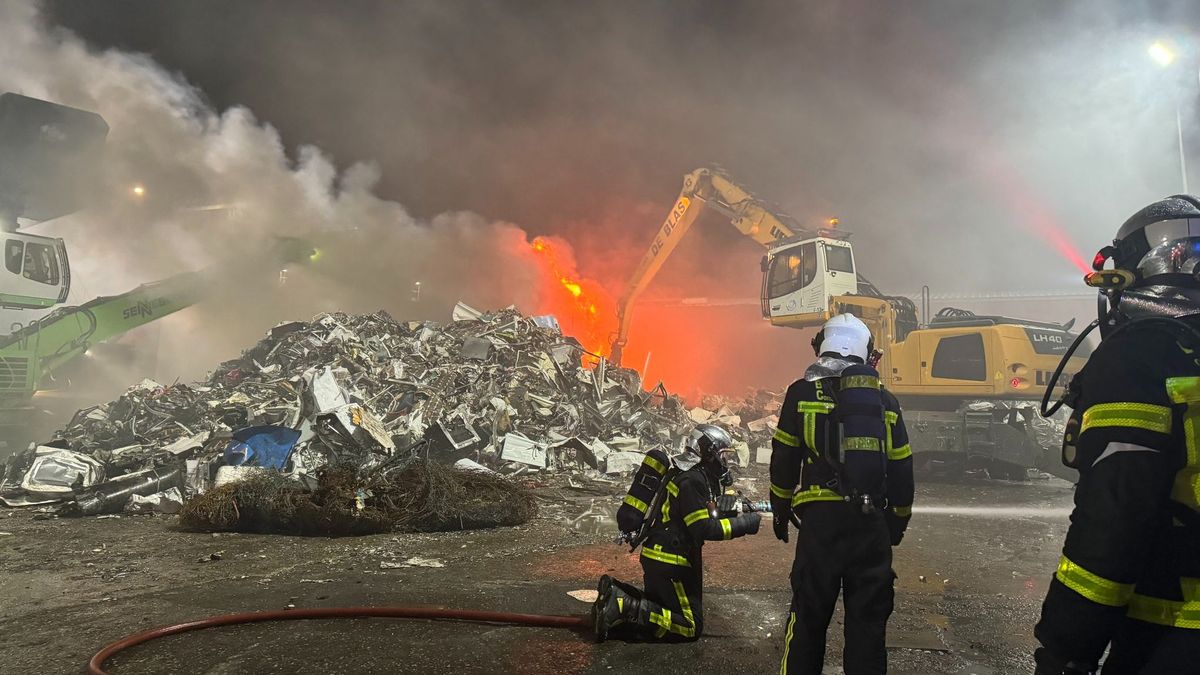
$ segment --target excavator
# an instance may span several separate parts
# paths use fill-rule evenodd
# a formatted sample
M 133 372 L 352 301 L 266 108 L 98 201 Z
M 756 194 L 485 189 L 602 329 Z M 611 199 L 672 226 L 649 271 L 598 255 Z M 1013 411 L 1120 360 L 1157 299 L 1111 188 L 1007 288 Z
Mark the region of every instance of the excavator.
M 819 228 L 806 227 L 763 202 L 716 167 L 706 167 L 686 174 L 680 195 L 630 279 L 618 303 L 618 329 L 611 348 L 612 360 L 619 365 L 631 329 L 633 304 L 706 207 L 726 217 L 742 233 L 767 249 L 761 264 L 761 300 L 763 317 L 775 326 L 803 329 L 818 327 L 837 313 L 851 313 L 867 323 L 883 355 L 877 367 L 885 385 L 902 403 L 917 467 L 930 472 L 986 471 L 992 477 L 1021 478 L 1034 468 L 1074 481 L 1076 475 L 1059 462 L 1061 434 L 1036 414 L 1036 403 L 1075 335 L 1071 323 L 1055 324 L 998 316 L 982 316 L 948 307 L 931 318 L 919 318 L 915 302 L 907 297 L 885 295 L 858 272 L 849 233 L 838 229 L 836 219 Z M 1068 361 L 1066 372 L 1077 372 L 1087 359 L 1083 348 Z
M 40 391 L 62 384 L 68 367 L 99 344 L 202 301 L 232 278 L 253 282 L 256 269 L 265 282 L 287 264 L 314 261 L 320 252 L 302 238 L 275 237 L 260 247 L 241 242 L 245 251 L 206 269 L 181 273 L 114 296 L 100 297 L 78 306 L 59 306 L 69 298 L 71 275 L 64 241 L 21 231 L 21 221 L 34 224 L 63 216 L 80 209 L 88 199 L 92 173 L 96 172 L 109 125 L 94 113 L 11 93 L 0 94 L 0 225 L 4 262 L 0 270 L 0 309 L 54 310 L 0 338 L 0 442 L 10 448 L 30 438 L 37 411 L 33 397 Z
M 31 426 L 38 414 L 33 398 L 38 392 L 70 384 L 56 378 L 96 346 L 198 303 L 229 284 L 232 277 L 243 283 L 254 281 L 247 270 L 261 270 L 260 279 L 265 283 L 281 279 L 280 270 L 294 263 L 305 264 L 319 257 L 319 251 L 303 238 L 275 237 L 262 249 L 237 255 L 206 269 L 183 272 L 161 280 L 141 285 L 123 294 L 96 298 L 81 305 L 61 307 L 5 336 L 0 336 L 0 437 L 10 448 L 30 438 Z
M 66 246 L 62 239 L 32 234 L 21 230 L 20 218 L 32 224 L 47 221 L 77 211 L 87 198 L 109 128 L 103 118 L 94 113 L 11 93 L 0 94 L 0 236 L 3 240 L 3 265 L 0 269 L 0 309 L 46 309 L 67 301 L 71 278 Z

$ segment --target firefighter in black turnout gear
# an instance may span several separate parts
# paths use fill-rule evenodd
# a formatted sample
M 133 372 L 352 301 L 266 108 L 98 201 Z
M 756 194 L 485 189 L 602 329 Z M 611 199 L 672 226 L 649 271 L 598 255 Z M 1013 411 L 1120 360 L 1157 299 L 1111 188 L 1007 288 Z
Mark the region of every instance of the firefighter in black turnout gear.
M 738 515 L 729 511 L 732 505 L 721 492 L 733 483 L 725 458 L 733 443 L 728 433 L 718 426 L 703 424 L 695 428 L 685 442 L 685 451 L 672 462 L 658 450 L 647 455 L 618 514 L 618 524 L 625 533 L 645 525 L 640 560 L 644 573 L 644 591 L 605 575 L 599 580 L 598 597 L 592 609 L 595 632 L 598 642 L 610 637 L 663 641 L 695 641 L 703 630 L 703 581 L 702 548 L 705 540 L 725 540 L 759 532 L 760 514 L 751 512 Z
M 1102 339 L 1082 370 L 1072 378 L 1063 401 L 1073 409 L 1064 439 L 1063 461 L 1079 470 L 1074 509 L 1059 563 L 1051 582 L 1034 635 L 1042 645 L 1035 654 L 1038 675 L 1093 673 L 1107 648 L 1103 674 L 1200 673 L 1200 332 L 1200 199 L 1179 194 L 1145 207 L 1122 225 L 1113 244 L 1098 253 L 1086 283 L 1101 289 L 1099 322 Z
M 791 513 L 798 517 L 797 547 L 791 575 L 793 595 L 785 631 L 785 645 L 781 675 L 821 674 L 825 655 L 827 629 L 840 590 L 844 596 L 845 616 L 844 671 L 849 675 L 886 672 L 885 629 L 893 607 L 892 546 L 899 544 L 910 517 L 914 491 L 911 452 L 897 399 L 880 386 L 878 372 L 866 363 L 873 348 L 870 332 L 858 318 L 845 313 L 829 319 L 812 343 L 818 359 L 787 391 L 773 443 L 770 473 L 775 535 L 787 543 Z

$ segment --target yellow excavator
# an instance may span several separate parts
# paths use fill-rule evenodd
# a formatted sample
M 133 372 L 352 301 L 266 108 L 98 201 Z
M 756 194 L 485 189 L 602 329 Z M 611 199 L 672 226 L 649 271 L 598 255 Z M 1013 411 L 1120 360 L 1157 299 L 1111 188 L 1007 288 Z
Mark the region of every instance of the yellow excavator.
M 835 314 L 849 312 L 868 324 L 883 355 L 877 367 L 885 384 L 902 402 L 917 465 L 927 470 L 985 470 L 995 477 L 1023 477 L 1031 467 L 1074 480 L 1075 475 L 1059 462 L 1059 433 L 1052 423 L 1038 418 L 1035 405 L 1075 335 L 1070 331 L 1073 322 L 1055 324 L 996 316 L 982 316 L 948 307 L 932 318 L 918 319 L 916 304 L 908 297 L 884 295 L 858 272 L 849 234 L 837 229 L 835 219 L 822 228 L 804 227 L 773 209 L 717 168 L 700 168 L 686 175 L 681 193 L 628 283 L 618 303 L 619 326 L 612 345 L 612 361 L 619 363 L 630 332 L 633 304 L 706 207 L 726 216 L 739 231 L 768 249 L 762 260 L 762 313 L 773 325 L 801 329 L 818 327 Z M 1086 360 L 1087 349 L 1079 349 L 1066 366 L 1066 373 L 1077 372 Z

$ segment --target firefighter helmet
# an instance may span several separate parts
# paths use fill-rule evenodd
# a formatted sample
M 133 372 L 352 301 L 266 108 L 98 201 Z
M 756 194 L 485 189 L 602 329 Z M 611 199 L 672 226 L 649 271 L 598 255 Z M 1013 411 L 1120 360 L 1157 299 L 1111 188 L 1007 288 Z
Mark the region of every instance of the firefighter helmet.
M 845 358 L 857 359 L 861 363 L 865 363 L 874 348 L 874 341 L 869 329 L 860 319 L 849 313 L 843 313 L 830 318 L 815 335 L 811 343 L 816 356 L 835 354 Z
M 733 445 L 733 439 L 725 430 L 718 426 L 710 424 L 700 424 L 695 427 L 685 440 L 684 445 L 685 449 L 710 476 L 727 486 L 732 484 L 732 477 L 729 471 L 727 457 Z

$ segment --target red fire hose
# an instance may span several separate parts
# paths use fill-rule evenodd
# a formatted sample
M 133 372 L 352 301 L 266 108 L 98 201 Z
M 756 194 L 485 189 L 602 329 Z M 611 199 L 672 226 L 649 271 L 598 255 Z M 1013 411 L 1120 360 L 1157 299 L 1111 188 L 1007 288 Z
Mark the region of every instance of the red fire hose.
M 298 609 L 227 614 L 153 629 L 125 637 L 106 646 L 93 656 L 87 666 L 87 675 L 108 675 L 102 666 L 113 656 L 131 647 L 159 638 L 195 630 L 238 624 L 287 620 L 373 617 L 431 619 L 453 619 L 469 621 L 516 624 L 528 626 L 572 629 L 586 627 L 590 621 L 584 616 L 539 615 L 484 611 L 402 606 L 382 607 L 351 607 Z

